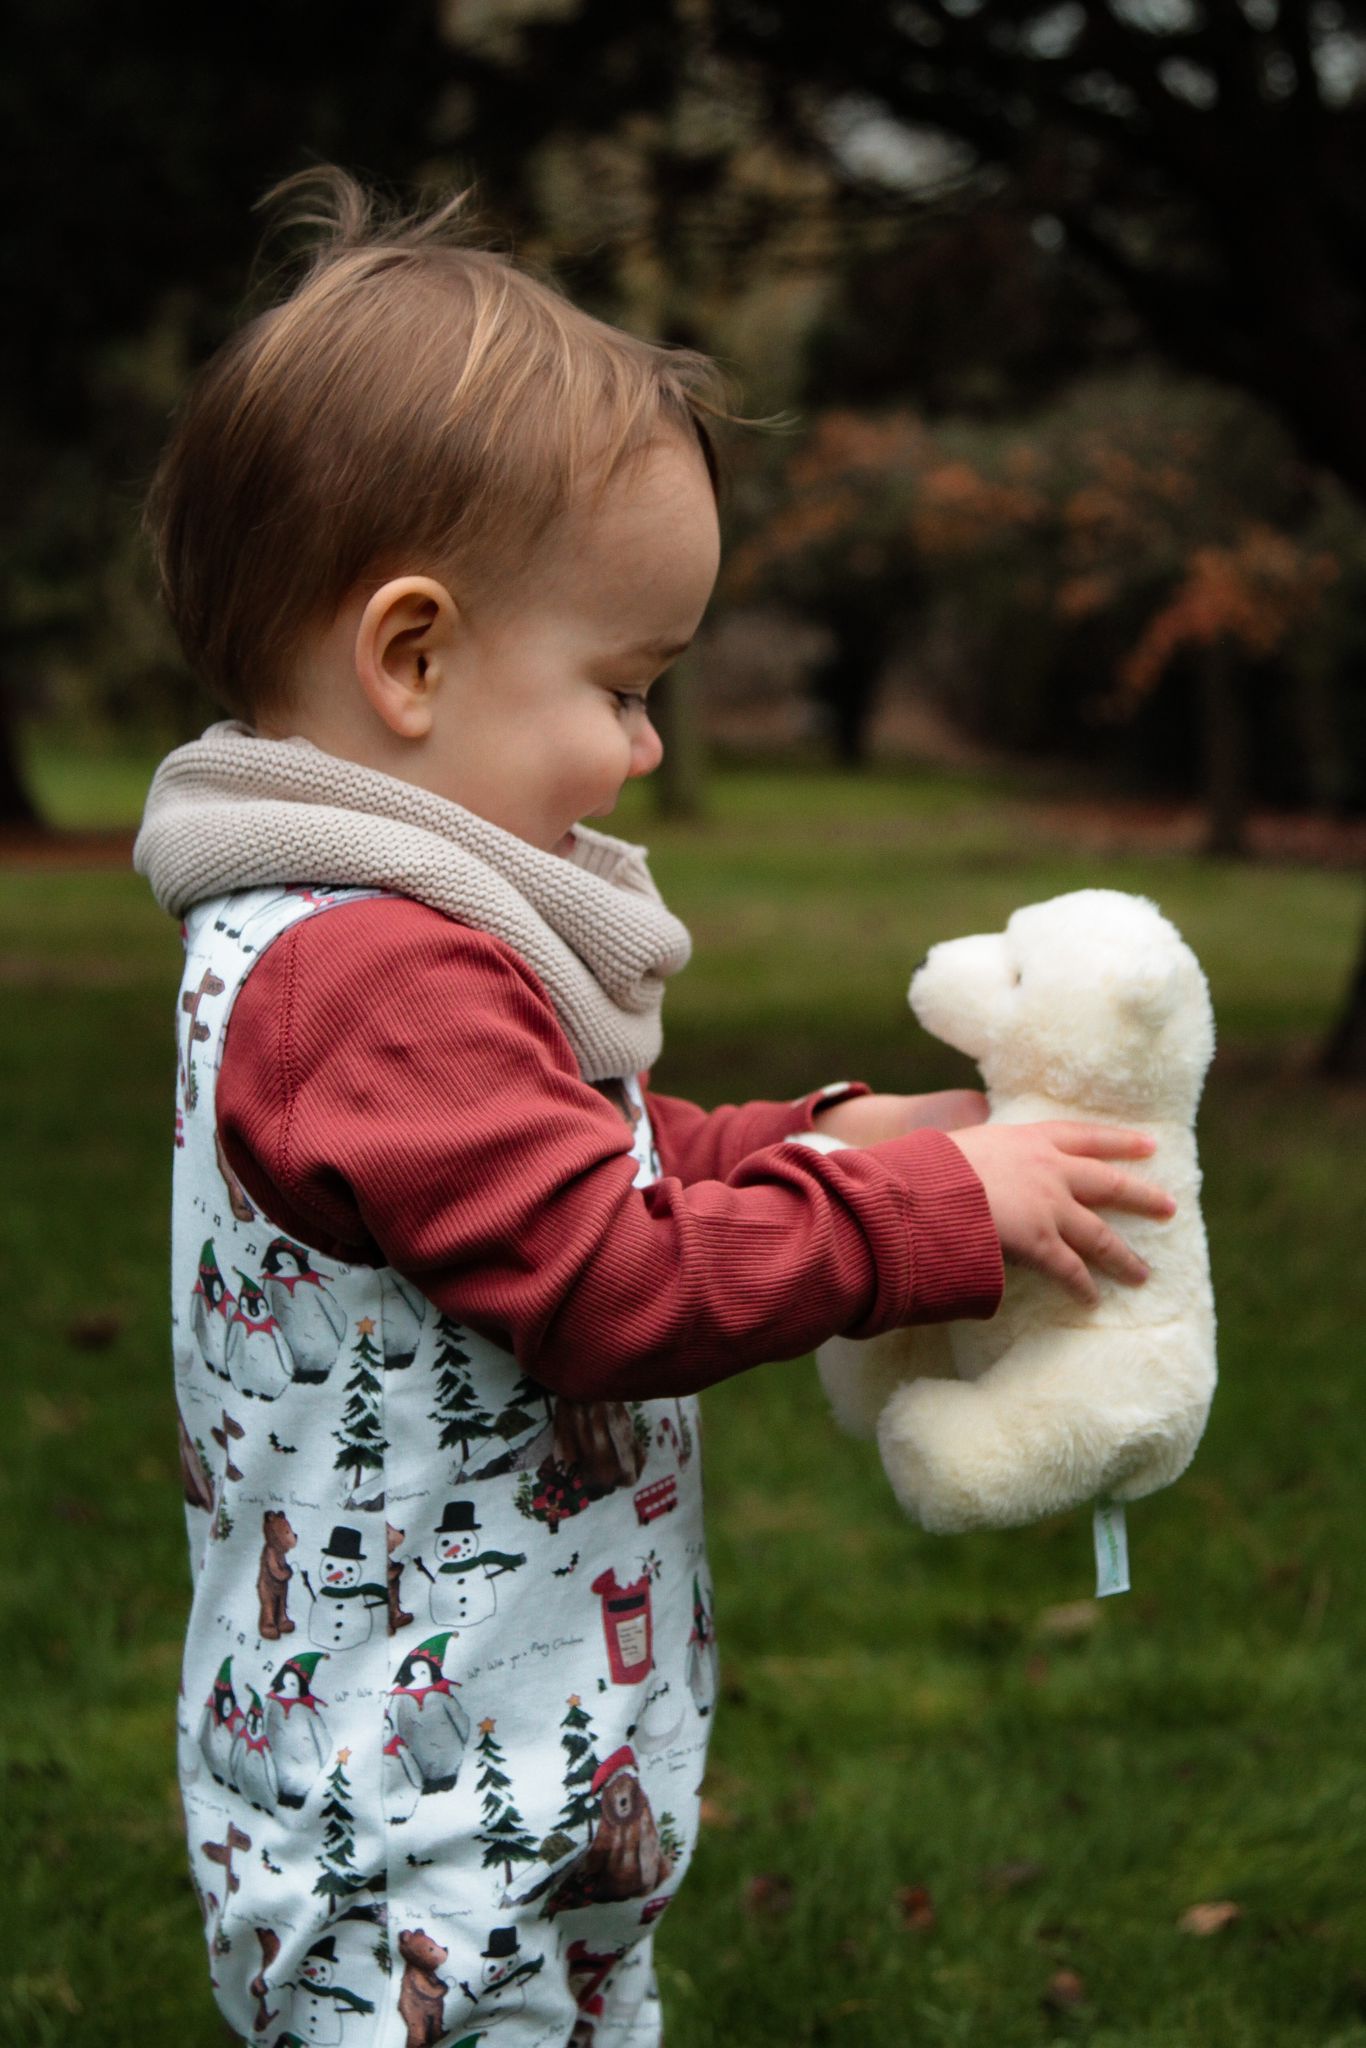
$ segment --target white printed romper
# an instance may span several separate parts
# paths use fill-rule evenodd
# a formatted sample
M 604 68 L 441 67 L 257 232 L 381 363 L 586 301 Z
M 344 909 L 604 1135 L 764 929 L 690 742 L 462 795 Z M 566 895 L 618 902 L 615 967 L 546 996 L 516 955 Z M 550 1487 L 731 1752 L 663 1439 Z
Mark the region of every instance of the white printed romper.
M 185 922 L 186 966 L 177 1016 L 179 1083 L 173 1206 L 173 1339 L 193 1584 L 179 1715 L 179 1776 L 216 1997 L 230 2024 L 252 2043 L 378 2048 L 658 2048 L 660 2026 L 650 1931 L 678 1886 L 692 1849 L 716 1681 L 711 1591 L 703 1546 L 697 1415 L 694 1401 L 564 1402 L 523 1375 L 512 1355 L 441 1312 L 397 1272 L 324 1258 L 258 1212 L 226 1168 L 216 1139 L 215 1084 L 225 1027 L 241 984 L 270 942 L 293 923 L 370 892 L 263 888 L 201 903 Z M 659 1173 L 637 1081 L 607 1087 L 632 1125 L 639 1186 Z

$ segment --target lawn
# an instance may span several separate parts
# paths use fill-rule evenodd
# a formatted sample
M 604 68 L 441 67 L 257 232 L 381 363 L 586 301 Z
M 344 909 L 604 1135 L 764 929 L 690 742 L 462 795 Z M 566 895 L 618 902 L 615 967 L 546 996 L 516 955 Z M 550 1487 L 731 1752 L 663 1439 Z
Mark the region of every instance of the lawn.
M 1313 1080 L 1307 1058 L 1344 988 L 1362 908 L 1355 878 L 1303 868 L 1077 854 L 1004 789 L 951 777 L 720 776 L 706 828 L 659 825 L 634 790 L 617 823 L 649 837 L 665 894 L 693 926 L 698 956 L 672 992 L 659 1087 L 709 1100 L 784 1094 L 852 1070 L 883 1087 L 926 1088 L 968 1080 L 966 1064 L 920 1037 L 904 1008 L 908 972 L 935 939 L 996 925 L 1016 903 L 1091 882 L 1154 895 L 1202 953 L 1214 992 L 1221 1042 L 1201 1122 L 1224 1376 L 1209 1435 L 1189 1476 L 1130 1515 L 1134 1593 L 1094 1605 L 1085 1515 L 1006 1536 L 931 1540 L 900 1519 L 867 1449 L 836 1436 L 808 1364 L 768 1367 L 704 1400 L 724 1690 L 698 1865 L 659 1939 L 670 2048 L 1086 2043 L 1123 2048 L 1366 2048 L 1366 1620 L 1361 1433 L 1366 1101 Z M 186 1578 L 163 1300 L 177 935 L 128 873 L 9 870 L 1 894 L 4 1127 L 13 1137 L 3 1188 L 11 1413 L 3 1530 L 12 1560 L 4 1716 L 8 1889 L 0 2041 L 220 2048 L 181 1847 L 170 1738 Z M 67 822 L 117 823 L 137 778 L 126 762 L 67 781 L 55 756 L 42 766 Z M 1210 1934 L 1182 1928 L 1188 1908 L 1223 1901 L 1238 1909 Z

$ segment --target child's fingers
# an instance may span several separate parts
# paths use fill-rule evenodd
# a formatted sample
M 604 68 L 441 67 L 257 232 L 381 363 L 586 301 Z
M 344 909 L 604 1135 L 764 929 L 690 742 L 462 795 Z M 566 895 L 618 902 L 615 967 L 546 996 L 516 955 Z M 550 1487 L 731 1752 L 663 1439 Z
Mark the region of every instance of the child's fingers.
M 1060 1151 L 1099 1159 L 1148 1157 L 1156 1150 L 1156 1141 L 1148 1132 L 1126 1127 L 1058 1121 L 1045 1123 L 1038 1127 Z
M 1066 1169 L 1066 1180 L 1075 1199 L 1092 1209 L 1115 1209 L 1165 1220 L 1175 1212 L 1176 1202 L 1163 1188 L 1111 1165 L 1079 1158 Z
M 1135 1286 L 1143 1284 L 1149 1278 L 1149 1268 L 1121 1236 L 1090 1209 L 1077 1204 L 1060 1225 L 1061 1233 L 1065 1240 L 1088 1265 L 1097 1268 L 1123 1284 Z
M 1085 1261 L 1062 1237 L 1051 1242 L 1031 1263 L 1045 1276 L 1058 1282 L 1084 1306 L 1095 1307 L 1099 1299 L 1098 1289 Z

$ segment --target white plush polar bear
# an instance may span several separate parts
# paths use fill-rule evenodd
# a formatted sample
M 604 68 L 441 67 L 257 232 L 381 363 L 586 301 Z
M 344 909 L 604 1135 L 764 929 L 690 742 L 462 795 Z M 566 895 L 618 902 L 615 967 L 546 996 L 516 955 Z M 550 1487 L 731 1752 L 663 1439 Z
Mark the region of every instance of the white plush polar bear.
M 1205 978 L 1193 953 L 1152 903 L 1118 891 L 1084 890 L 1018 910 L 1002 932 L 938 944 L 912 979 L 909 1002 L 925 1029 L 978 1060 L 994 1121 L 1018 1123 L 1060 1119 L 1142 1126 L 1158 1140 L 1151 1160 L 1125 1165 L 1164 1186 L 1179 1206 L 1170 1222 L 1112 1213 L 1108 1218 L 1152 1269 L 1137 1289 L 1095 1273 L 1100 1303 L 1088 1310 L 1051 1278 L 1011 1270 L 1002 1304 L 993 1320 L 897 1331 L 865 1343 L 834 1339 L 818 1351 L 819 1370 L 838 1420 L 855 1434 L 876 1435 L 884 1467 L 900 1503 L 929 1531 L 1015 1526 L 1098 1497 L 1133 1500 L 1175 1479 L 1189 1463 L 1204 1427 L 1215 1383 L 1215 1323 L 1192 1120 L 1213 1049 L 1213 1017 Z

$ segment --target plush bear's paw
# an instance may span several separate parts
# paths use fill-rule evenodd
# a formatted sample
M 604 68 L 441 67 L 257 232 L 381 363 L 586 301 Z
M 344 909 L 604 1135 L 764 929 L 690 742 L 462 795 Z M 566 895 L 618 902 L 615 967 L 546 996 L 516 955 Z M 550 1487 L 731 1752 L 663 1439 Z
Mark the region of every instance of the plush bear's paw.
M 973 1528 L 1014 1526 L 1037 1516 L 1027 1491 L 1035 1475 L 1021 1471 L 1019 1449 L 1004 1432 L 984 1391 L 974 1383 L 936 1379 L 919 1381 L 897 1388 L 885 1404 L 876 1436 L 885 1472 L 903 1509 L 931 1533 L 959 1533 Z
M 837 1336 L 819 1347 L 816 1354 L 817 1369 L 836 1421 L 848 1434 L 869 1441 L 875 1436 L 880 1415 L 892 1390 L 909 1373 L 909 1332 L 895 1332 L 885 1337 L 858 1342 Z

